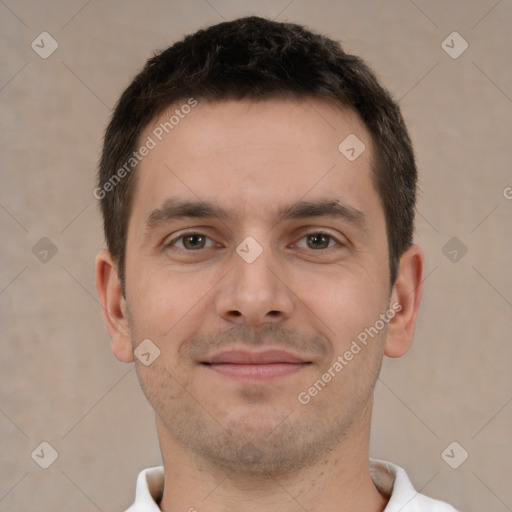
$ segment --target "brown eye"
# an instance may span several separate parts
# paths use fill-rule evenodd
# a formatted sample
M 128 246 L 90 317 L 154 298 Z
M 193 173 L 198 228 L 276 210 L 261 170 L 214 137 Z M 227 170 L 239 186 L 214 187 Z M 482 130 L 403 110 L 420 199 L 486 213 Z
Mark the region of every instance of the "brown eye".
M 308 241 L 308 247 L 315 249 L 324 249 L 329 247 L 329 242 L 332 238 L 330 236 L 323 233 L 314 233 L 316 234 L 311 234 L 306 237 Z
M 191 234 L 193 235 L 188 235 L 183 237 L 183 245 L 188 249 L 193 249 L 204 248 L 205 238 L 204 236 L 196 234 Z
M 322 250 L 329 249 L 337 245 L 339 246 L 343 246 L 343 244 L 339 242 L 331 235 L 327 233 L 321 232 L 315 232 L 306 235 L 297 243 L 297 247 L 308 249 L 317 250 Z M 305 243 L 301 242 L 305 239 Z
M 208 237 L 200 233 L 187 233 L 175 239 L 167 244 L 168 247 L 175 247 L 189 251 L 193 251 L 202 249 L 207 248 L 206 243 L 209 239 L 211 241 Z M 212 247 L 211 243 L 208 247 Z

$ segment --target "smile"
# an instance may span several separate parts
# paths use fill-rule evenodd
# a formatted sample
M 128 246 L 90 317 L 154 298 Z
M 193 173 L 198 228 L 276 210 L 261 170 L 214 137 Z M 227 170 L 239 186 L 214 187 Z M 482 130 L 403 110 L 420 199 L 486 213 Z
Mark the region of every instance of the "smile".
M 295 373 L 308 366 L 313 363 L 288 352 L 277 350 L 270 350 L 260 353 L 241 351 L 233 351 L 223 352 L 212 357 L 209 360 L 202 363 L 206 368 L 229 377 L 241 380 L 268 380 L 286 376 Z
M 267 380 L 285 376 L 297 372 L 312 363 L 281 363 L 259 364 L 239 364 L 221 363 L 219 364 L 205 364 L 208 368 L 232 378 L 247 380 Z

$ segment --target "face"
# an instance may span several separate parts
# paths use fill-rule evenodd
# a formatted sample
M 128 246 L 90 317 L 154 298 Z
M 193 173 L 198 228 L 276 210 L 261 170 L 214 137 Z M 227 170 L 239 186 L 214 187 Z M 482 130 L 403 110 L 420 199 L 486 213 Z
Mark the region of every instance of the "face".
M 142 143 L 150 135 L 157 143 L 137 167 L 137 180 L 127 236 L 126 257 L 126 312 L 133 349 L 148 338 L 161 353 L 148 367 L 136 360 L 141 386 L 156 413 L 160 431 L 194 455 L 238 471 L 282 469 L 310 464 L 364 424 L 369 416 L 372 393 L 384 350 L 390 304 L 387 240 L 384 213 L 371 179 L 372 144 L 367 129 L 355 113 L 318 101 L 267 100 L 200 103 L 160 141 L 152 133 L 169 115 L 159 118 L 140 135 Z M 344 154 L 337 146 L 353 133 L 366 147 L 354 161 L 350 150 Z

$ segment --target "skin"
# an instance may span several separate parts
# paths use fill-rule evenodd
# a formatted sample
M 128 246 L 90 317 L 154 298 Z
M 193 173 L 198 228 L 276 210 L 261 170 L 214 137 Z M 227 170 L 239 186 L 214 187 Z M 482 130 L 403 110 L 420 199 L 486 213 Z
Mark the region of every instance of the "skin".
M 423 254 L 415 244 L 401 256 L 398 280 L 390 288 L 386 226 L 381 201 L 371 181 L 372 145 L 368 131 L 355 112 L 314 99 L 298 101 L 275 99 L 261 102 L 245 101 L 201 102 L 139 163 L 133 206 L 129 220 L 126 257 L 126 299 L 122 293 L 114 261 L 106 249 L 96 259 L 96 282 L 114 355 L 122 362 L 135 362 L 142 389 L 154 409 L 166 480 L 161 508 L 166 512 L 190 509 L 217 511 L 383 511 L 388 500 L 374 485 L 369 470 L 369 439 L 373 391 L 383 356 L 401 357 L 411 345 L 422 290 Z M 224 349 L 264 350 L 268 348 L 286 349 L 308 362 L 299 371 L 270 380 L 234 380 L 201 363 Z M 171 218 L 146 226 L 147 217 L 170 197 L 211 201 L 229 210 L 231 218 Z M 395 303 L 402 309 L 305 405 L 296 398 L 325 374 L 363 330 L 373 325 Z M 275 212 L 298 201 L 337 200 L 364 214 L 364 225 L 332 216 L 278 220 Z M 367 149 L 352 163 L 337 148 L 349 134 L 356 134 Z M 159 348 L 160 356 L 148 367 L 134 357 L 133 350 L 146 338 Z M 249 264 L 235 250 L 250 235 L 263 250 L 256 260 Z M 140 135 L 141 142 L 167 117 L 163 114 Z M 192 231 L 207 238 L 178 238 Z M 331 238 L 314 237 L 322 232 Z

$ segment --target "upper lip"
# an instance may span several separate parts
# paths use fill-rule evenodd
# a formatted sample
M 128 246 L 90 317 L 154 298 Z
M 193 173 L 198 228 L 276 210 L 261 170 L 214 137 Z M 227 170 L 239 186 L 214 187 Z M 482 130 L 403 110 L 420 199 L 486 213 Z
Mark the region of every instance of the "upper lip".
M 298 356 L 283 350 L 269 350 L 262 352 L 255 352 L 239 350 L 222 351 L 203 362 L 209 364 L 261 364 L 284 363 L 307 363 L 308 361 Z

